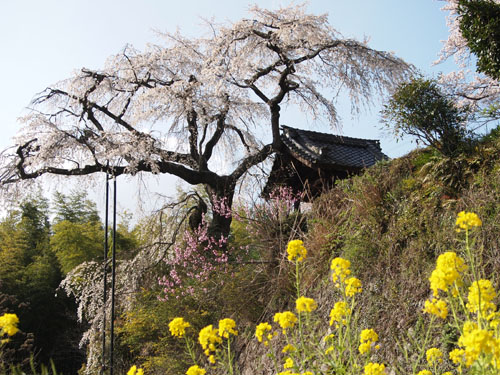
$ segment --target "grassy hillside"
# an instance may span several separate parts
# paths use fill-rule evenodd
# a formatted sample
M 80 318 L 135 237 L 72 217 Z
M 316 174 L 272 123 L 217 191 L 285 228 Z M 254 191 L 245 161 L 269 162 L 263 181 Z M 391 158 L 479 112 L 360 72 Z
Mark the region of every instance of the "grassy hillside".
M 425 357 L 419 358 L 418 352 L 425 338 L 424 326 L 429 323 L 429 317 L 422 313 L 426 299 L 430 299 L 429 278 L 436 264 L 436 258 L 444 252 L 453 251 L 465 258 L 465 233 L 457 233 L 455 222 L 460 211 L 473 211 L 482 219 L 482 227 L 472 232 L 469 239 L 479 278 L 492 280 L 494 287 L 498 287 L 500 266 L 498 233 L 500 212 L 500 143 L 493 134 L 478 144 L 474 151 L 452 159 L 443 157 L 430 150 L 419 150 L 401 158 L 378 164 L 361 175 L 342 182 L 334 189 L 319 198 L 308 215 L 308 231 L 304 237 L 305 247 L 310 251 L 303 272 L 303 282 L 309 297 L 314 297 L 320 306 L 317 313 L 327 322 L 328 313 L 339 296 L 330 279 L 330 260 L 338 256 L 350 260 L 352 273 L 363 282 L 363 291 L 357 299 L 358 329 L 373 328 L 378 333 L 380 346 L 374 358 L 385 364 L 398 373 L 407 373 L 426 365 Z M 459 334 L 449 320 L 432 328 L 427 343 L 438 347 L 444 354 L 446 363 L 451 366 L 446 354 L 455 347 Z M 246 352 L 241 363 L 248 367 L 246 373 L 259 370 Z M 267 352 L 254 342 L 249 351 Z M 331 328 L 325 323 L 320 329 L 331 333 Z

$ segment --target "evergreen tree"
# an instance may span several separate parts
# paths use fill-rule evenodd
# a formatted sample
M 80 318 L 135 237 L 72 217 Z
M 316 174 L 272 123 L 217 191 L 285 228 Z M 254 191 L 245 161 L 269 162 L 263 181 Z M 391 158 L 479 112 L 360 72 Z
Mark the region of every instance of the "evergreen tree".
M 52 359 L 60 372 L 75 373 L 79 368 L 85 357 L 78 347 L 75 338 L 69 339 L 79 333 L 76 317 L 74 301 L 66 297 L 63 293 L 57 294 L 57 289 L 62 279 L 62 275 L 58 259 L 50 247 L 51 228 L 48 217 L 49 213 L 47 200 L 39 197 L 22 202 L 18 211 L 11 212 L 0 224 L 0 294 L 10 297 L 3 298 L 0 310 L 10 309 L 20 317 L 20 328 L 27 338 L 33 337 L 32 353 L 37 363 L 48 363 Z M 13 340 L 11 350 L 16 351 L 9 360 L 21 364 L 27 360 L 25 349 L 27 341 L 21 342 Z M 13 299 L 19 303 L 6 305 Z

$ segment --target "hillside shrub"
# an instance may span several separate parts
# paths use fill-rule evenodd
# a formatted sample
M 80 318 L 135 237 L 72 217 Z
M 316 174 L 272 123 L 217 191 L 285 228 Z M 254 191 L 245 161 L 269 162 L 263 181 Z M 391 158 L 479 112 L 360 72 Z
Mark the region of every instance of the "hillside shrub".
M 451 157 L 462 151 L 467 147 L 470 136 L 465 127 L 468 116 L 468 108 L 461 108 L 456 105 L 453 100 L 444 93 L 435 80 L 420 78 L 416 78 L 408 82 L 401 84 L 385 106 L 382 112 L 383 122 L 392 129 L 396 137 L 412 136 L 425 145 L 433 147 L 445 156 Z

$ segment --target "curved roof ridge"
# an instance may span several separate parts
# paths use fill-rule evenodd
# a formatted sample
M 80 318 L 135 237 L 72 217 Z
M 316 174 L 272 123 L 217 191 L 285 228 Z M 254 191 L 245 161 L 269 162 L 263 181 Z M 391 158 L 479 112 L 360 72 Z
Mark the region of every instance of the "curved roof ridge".
M 335 166 L 345 168 L 356 168 L 356 169 L 368 167 L 387 157 L 382 151 L 378 140 L 365 139 L 349 137 L 294 128 L 284 125 L 281 126 L 282 131 L 281 136 L 282 141 L 292 155 L 311 167 L 316 164 Z
M 279 125 L 284 130 L 291 130 L 298 133 L 308 134 L 325 137 L 333 139 L 345 140 L 350 141 L 359 141 L 362 143 L 374 143 L 378 145 L 380 144 L 380 141 L 376 139 L 369 139 L 361 138 L 346 136 L 338 134 L 325 133 L 311 130 L 307 130 L 296 128 L 291 127 L 286 125 Z

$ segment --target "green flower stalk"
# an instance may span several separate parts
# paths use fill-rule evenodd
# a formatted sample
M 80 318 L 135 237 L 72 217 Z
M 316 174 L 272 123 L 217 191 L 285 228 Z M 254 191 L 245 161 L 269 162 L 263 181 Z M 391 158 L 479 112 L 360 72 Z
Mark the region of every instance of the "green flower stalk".
M 187 350 L 193 362 L 196 364 L 196 357 L 193 350 L 193 343 L 188 337 L 185 333 L 187 328 L 191 327 L 190 323 L 186 322 L 182 317 L 175 317 L 169 324 L 169 329 L 172 336 L 180 338 L 184 338 L 186 345 Z

